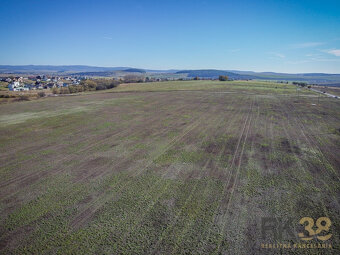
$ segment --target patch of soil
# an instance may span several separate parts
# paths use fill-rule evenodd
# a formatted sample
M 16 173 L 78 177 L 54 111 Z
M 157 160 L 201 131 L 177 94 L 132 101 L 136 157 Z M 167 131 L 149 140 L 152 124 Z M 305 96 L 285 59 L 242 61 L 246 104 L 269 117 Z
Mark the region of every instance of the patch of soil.
M 217 142 L 211 142 L 213 143 L 209 143 L 205 148 L 205 152 L 210 153 L 215 155 L 219 153 L 221 149 L 221 144 L 215 143 Z
M 291 145 L 291 144 L 287 138 L 282 138 L 280 142 L 280 149 L 283 151 L 290 153 L 301 154 L 301 149 L 296 145 Z

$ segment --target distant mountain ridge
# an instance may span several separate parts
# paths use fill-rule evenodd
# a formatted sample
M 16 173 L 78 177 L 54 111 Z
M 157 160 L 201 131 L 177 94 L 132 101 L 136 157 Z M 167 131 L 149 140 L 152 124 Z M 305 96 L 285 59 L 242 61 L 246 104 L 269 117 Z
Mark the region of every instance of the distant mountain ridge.
M 147 72 L 143 69 L 134 68 L 131 68 L 123 70 L 124 72 L 139 73 L 145 73 Z
M 0 73 L 56 73 L 69 72 L 67 73 L 74 72 L 94 72 L 115 71 L 128 69 L 131 67 L 99 67 L 95 66 L 77 65 L 63 65 L 59 66 L 53 65 L 0 65 Z
M 221 75 L 227 76 L 232 79 L 256 79 L 256 77 L 257 76 L 240 74 L 233 72 L 221 70 L 211 69 L 202 69 L 200 70 L 184 70 L 176 72 L 178 74 L 188 74 L 188 77 L 194 77 L 207 78 L 211 78 L 215 79 L 219 77 Z
M 301 81 L 319 84 L 340 86 L 340 74 L 314 73 L 310 73 L 290 74 L 286 73 L 264 72 L 243 71 L 233 70 L 202 69 L 196 70 L 157 70 L 128 67 L 104 67 L 81 65 L 63 65 L 59 66 L 55 65 L 0 65 L 0 74 L 20 74 L 24 75 L 33 74 L 45 74 L 68 75 L 99 76 L 108 76 L 106 77 L 114 76 L 118 73 L 122 74 L 126 73 L 149 74 L 164 74 L 170 77 L 173 75 L 184 75 L 185 77 L 192 78 L 197 76 L 201 78 L 211 78 L 216 79 L 220 75 L 226 75 L 232 79 L 254 79 L 267 80 L 290 81 Z

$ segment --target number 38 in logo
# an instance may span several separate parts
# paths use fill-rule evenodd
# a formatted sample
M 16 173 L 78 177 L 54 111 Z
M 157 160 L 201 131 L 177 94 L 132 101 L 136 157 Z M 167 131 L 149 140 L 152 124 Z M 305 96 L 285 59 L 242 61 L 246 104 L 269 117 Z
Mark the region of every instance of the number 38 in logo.
M 321 217 L 317 219 L 316 224 L 317 229 L 315 231 L 313 228 L 314 224 L 314 220 L 312 218 L 308 217 L 304 217 L 298 222 L 302 225 L 307 222 L 307 225 L 305 225 L 305 230 L 308 232 L 309 236 L 305 237 L 304 233 L 299 233 L 298 235 L 301 239 L 306 241 L 309 240 L 313 239 L 313 236 L 315 236 L 320 240 L 325 241 L 331 238 L 332 234 L 320 235 L 319 234 L 323 231 L 329 232 L 329 229 L 331 225 L 331 220 L 327 217 Z

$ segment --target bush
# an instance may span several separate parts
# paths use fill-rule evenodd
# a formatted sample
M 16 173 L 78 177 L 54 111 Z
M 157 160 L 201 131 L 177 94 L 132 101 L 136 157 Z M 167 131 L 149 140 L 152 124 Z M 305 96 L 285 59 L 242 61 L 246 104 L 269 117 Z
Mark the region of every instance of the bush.
M 79 85 L 70 85 L 67 87 L 63 87 L 59 89 L 55 88 L 52 89 L 52 93 L 57 94 L 65 94 L 82 92 L 87 91 L 101 90 L 110 89 L 118 86 L 121 82 L 117 80 L 113 79 L 96 79 L 92 80 L 86 79 L 88 80 L 82 80 Z
M 102 85 L 98 85 L 96 88 L 96 90 L 105 90 L 106 88 L 106 87 Z
M 304 87 L 308 84 L 307 83 L 303 82 L 294 82 L 291 84 L 302 86 L 300 87 Z
M 125 75 L 124 78 L 124 82 L 127 83 L 139 83 L 144 82 L 144 76 L 140 75 L 134 75 L 130 74 L 132 75 Z
M 107 80 L 109 79 L 99 79 L 94 81 L 97 83 L 96 90 L 101 90 L 110 89 L 116 87 L 120 84 L 120 82 L 113 79 Z
M 46 93 L 45 95 L 45 92 L 38 92 L 38 97 L 45 97 Z
M 82 80 L 80 83 L 80 85 L 84 87 L 84 91 L 88 91 L 95 90 L 97 85 L 96 82 L 93 81 L 93 80 L 85 79 L 87 80 Z
M 54 87 L 52 90 L 53 95 L 54 94 L 58 94 L 59 93 L 58 89 Z
M 18 101 L 29 101 L 29 97 L 26 95 L 19 95 L 17 98 Z
M 228 76 L 226 75 L 220 75 L 219 77 L 219 81 L 227 81 L 228 80 Z
M 67 87 L 62 87 L 61 89 L 60 87 L 60 92 L 58 93 L 63 94 L 70 94 L 69 88 Z

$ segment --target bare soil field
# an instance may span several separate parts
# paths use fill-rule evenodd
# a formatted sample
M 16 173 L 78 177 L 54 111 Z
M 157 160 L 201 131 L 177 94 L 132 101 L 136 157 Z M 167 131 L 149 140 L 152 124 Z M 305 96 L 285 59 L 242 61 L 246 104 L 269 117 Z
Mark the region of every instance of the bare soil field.
M 340 174 L 340 100 L 323 97 L 318 100 L 317 95 L 304 90 L 297 96 L 295 86 L 255 82 L 220 83 L 208 81 L 188 82 L 137 84 L 124 85 L 112 90 L 67 97 L 52 97 L 0 105 L 0 254 L 339 254 L 340 207 L 339 202 Z M 326 242 L 333 248 L 266 249 L 260 246 L 266 243 L 306 243 L 298 237 L 299 220 L 303 217 L 317 218 L 328 217 L 331 221 L 330 231 L 322 231 L 320 235 L 333 234 Z M 261 223 L 265 216 L 292 220 L 294 236 L 284 234 L 275 241 L 272 235 L 262 238 Z M 321 242 L 314 236 L 308 243 Z

